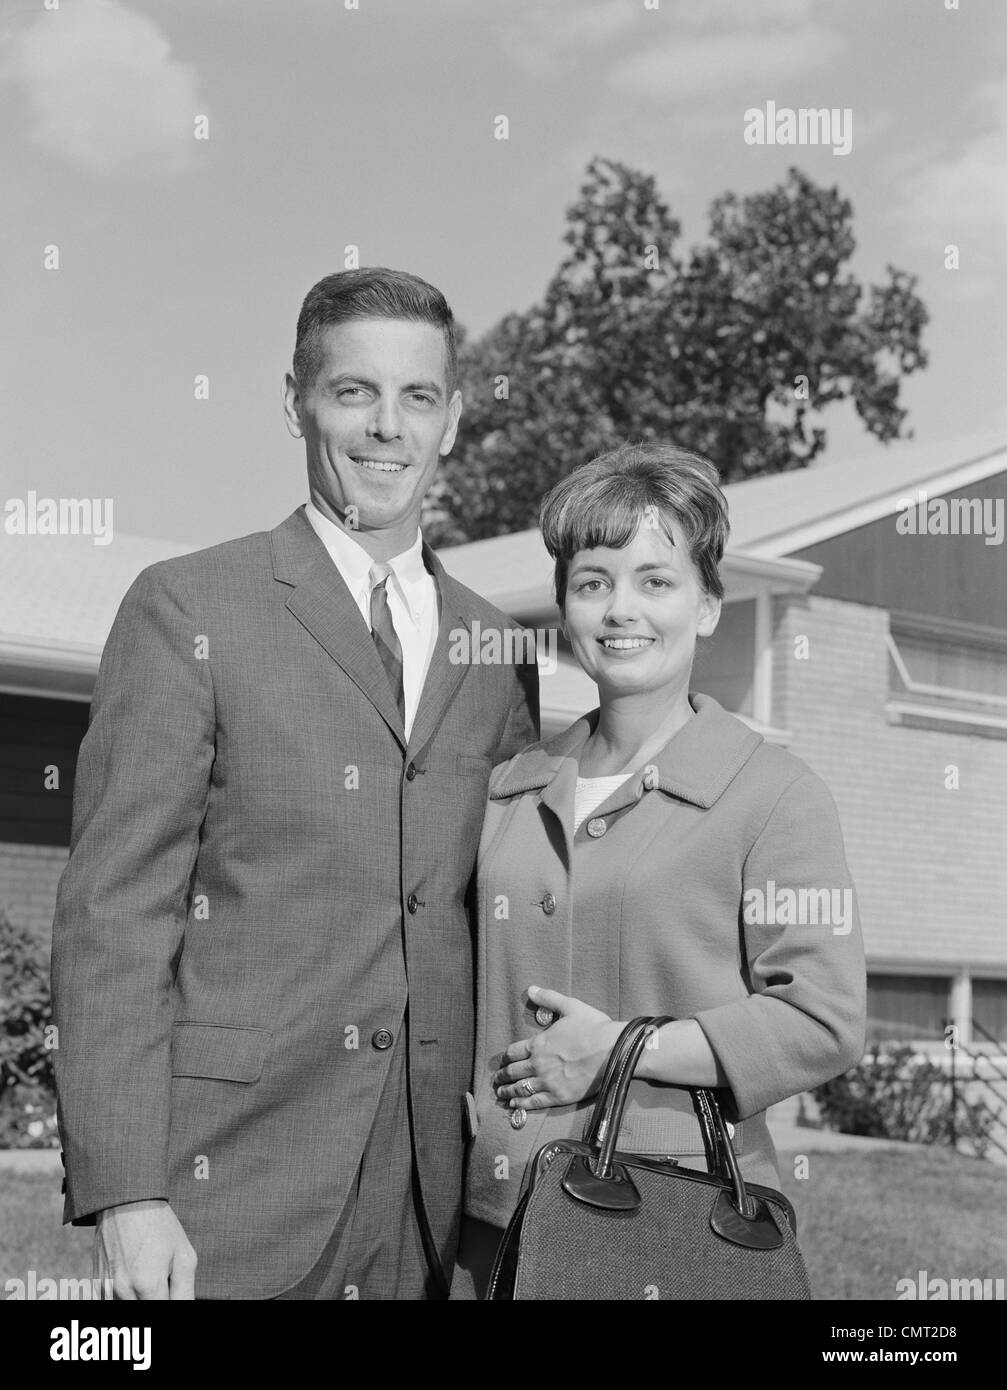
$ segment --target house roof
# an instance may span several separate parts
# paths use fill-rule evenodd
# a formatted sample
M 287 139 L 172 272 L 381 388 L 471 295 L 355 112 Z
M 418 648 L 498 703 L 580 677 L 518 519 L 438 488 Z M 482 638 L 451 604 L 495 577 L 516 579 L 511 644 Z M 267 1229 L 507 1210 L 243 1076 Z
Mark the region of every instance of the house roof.
M 197 547 L 173 541 L 117 534 L 111 544 L 97 546 L 91 536 L 77 535 L 9 536 L 0 532 L 0 687 L 49 692 L 56 689 L 70 696 L 89 698 L 100 654 L 120 602 L 139 572 L 157 561 L 191 551 Z
M 0 554 L 0 635 L 99 648 L 104 642 L 121 599 L 140 571 L 159 560 L 187 553 L 197 547 L 179 542 L 118 534 L 110 545 L 95 544 L 91 536 L 4 536 Z
M 878 447 L 862 455 L 730 484 L 725 490 L 729 499 L 732 546 L 756 557 L 779 558 L 900 511 L 901 500 L 921 490 L 933 497 L 961 489 L 1007 470 L 1007 430 L 994 435 L 975 436 L 954 443 L 920 445 L 911 440 Z

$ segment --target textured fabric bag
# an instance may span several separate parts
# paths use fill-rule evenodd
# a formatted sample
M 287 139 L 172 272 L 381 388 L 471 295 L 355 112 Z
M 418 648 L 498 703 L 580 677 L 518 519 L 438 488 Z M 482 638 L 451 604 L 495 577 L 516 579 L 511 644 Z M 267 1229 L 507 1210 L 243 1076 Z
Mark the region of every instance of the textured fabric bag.
M 598 1300 L 811 1299 L 807 1273 L 796 1239 L 796 1222 L 791 1204 L 775 1189 L 743 1182 L 714 1091 L 690 1088 L 706 1146 L 709 1172 L 682 1167 L 673 1159 L 621 1152 L 615 1148 L 630 1083 L 649 1032 L 672 1019 L 640 1017 L 627 1025 L 612 1051 L 585 1139 L 561 1139 L 541 1147 L 533 1161 L 529 1182 L 497 1253 L 488 1294 L 490 1300 Z

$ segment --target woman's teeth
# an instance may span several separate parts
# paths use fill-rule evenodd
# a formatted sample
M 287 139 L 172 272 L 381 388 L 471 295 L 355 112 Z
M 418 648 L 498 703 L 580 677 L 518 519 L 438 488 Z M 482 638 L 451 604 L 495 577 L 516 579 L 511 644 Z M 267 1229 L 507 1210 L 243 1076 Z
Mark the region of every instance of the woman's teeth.
M 641 637 L 639 638 L 605 638 L 601 639 L 602 645 L 608 648 L 617 650 L 639 648 L 650 645 L 654 639 Z

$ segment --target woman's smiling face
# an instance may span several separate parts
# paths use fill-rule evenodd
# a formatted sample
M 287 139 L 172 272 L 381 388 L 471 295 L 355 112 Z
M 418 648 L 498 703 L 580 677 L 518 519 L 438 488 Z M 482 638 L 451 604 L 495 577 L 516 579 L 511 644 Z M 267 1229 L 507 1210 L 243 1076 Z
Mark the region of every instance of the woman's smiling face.
M 638 694 L 666 690 L 670 700 L 688 688 L 698 635 L 711 635 L 719 619 L 720 601 L 705 592 L 679 524 L 671 522 L 671 541 L 662 526 L 641 525 L 627 546 L 618 549 L 602 546 L 577 552 L 569 563 L 563 627 L 581 667 L 596 681 L 603 696 Z

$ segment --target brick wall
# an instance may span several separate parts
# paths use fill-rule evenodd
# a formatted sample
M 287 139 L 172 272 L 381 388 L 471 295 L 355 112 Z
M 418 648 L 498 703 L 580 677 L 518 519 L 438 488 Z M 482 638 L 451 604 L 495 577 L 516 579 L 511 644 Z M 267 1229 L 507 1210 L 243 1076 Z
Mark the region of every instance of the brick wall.
M 791 750 L 810 764 L 830 786 L 840 811 L 851 870 L 858 889 L 869 961 L 922 966 L 987 968 L 1007 976 L 1007 740 L 889 724 L 884 713 L 888 694 L 887 610 L 811 595 L 777 601 L 774 638 L 774 722 L 792 732 Z M 958 767 L 959 790 L 945 789 L 945 768 L 952 763 Z M 794 638 L 802 634 L 809 638 L 809 659 L 796 659 Z
M 0 843 L 0 906 L 12 922 L 29 927 L 48 948 L 51 938 L 51 926 L 55 908 L 57 884 L 68 856 L 68 849 L 61 847 L 40 846 Z

